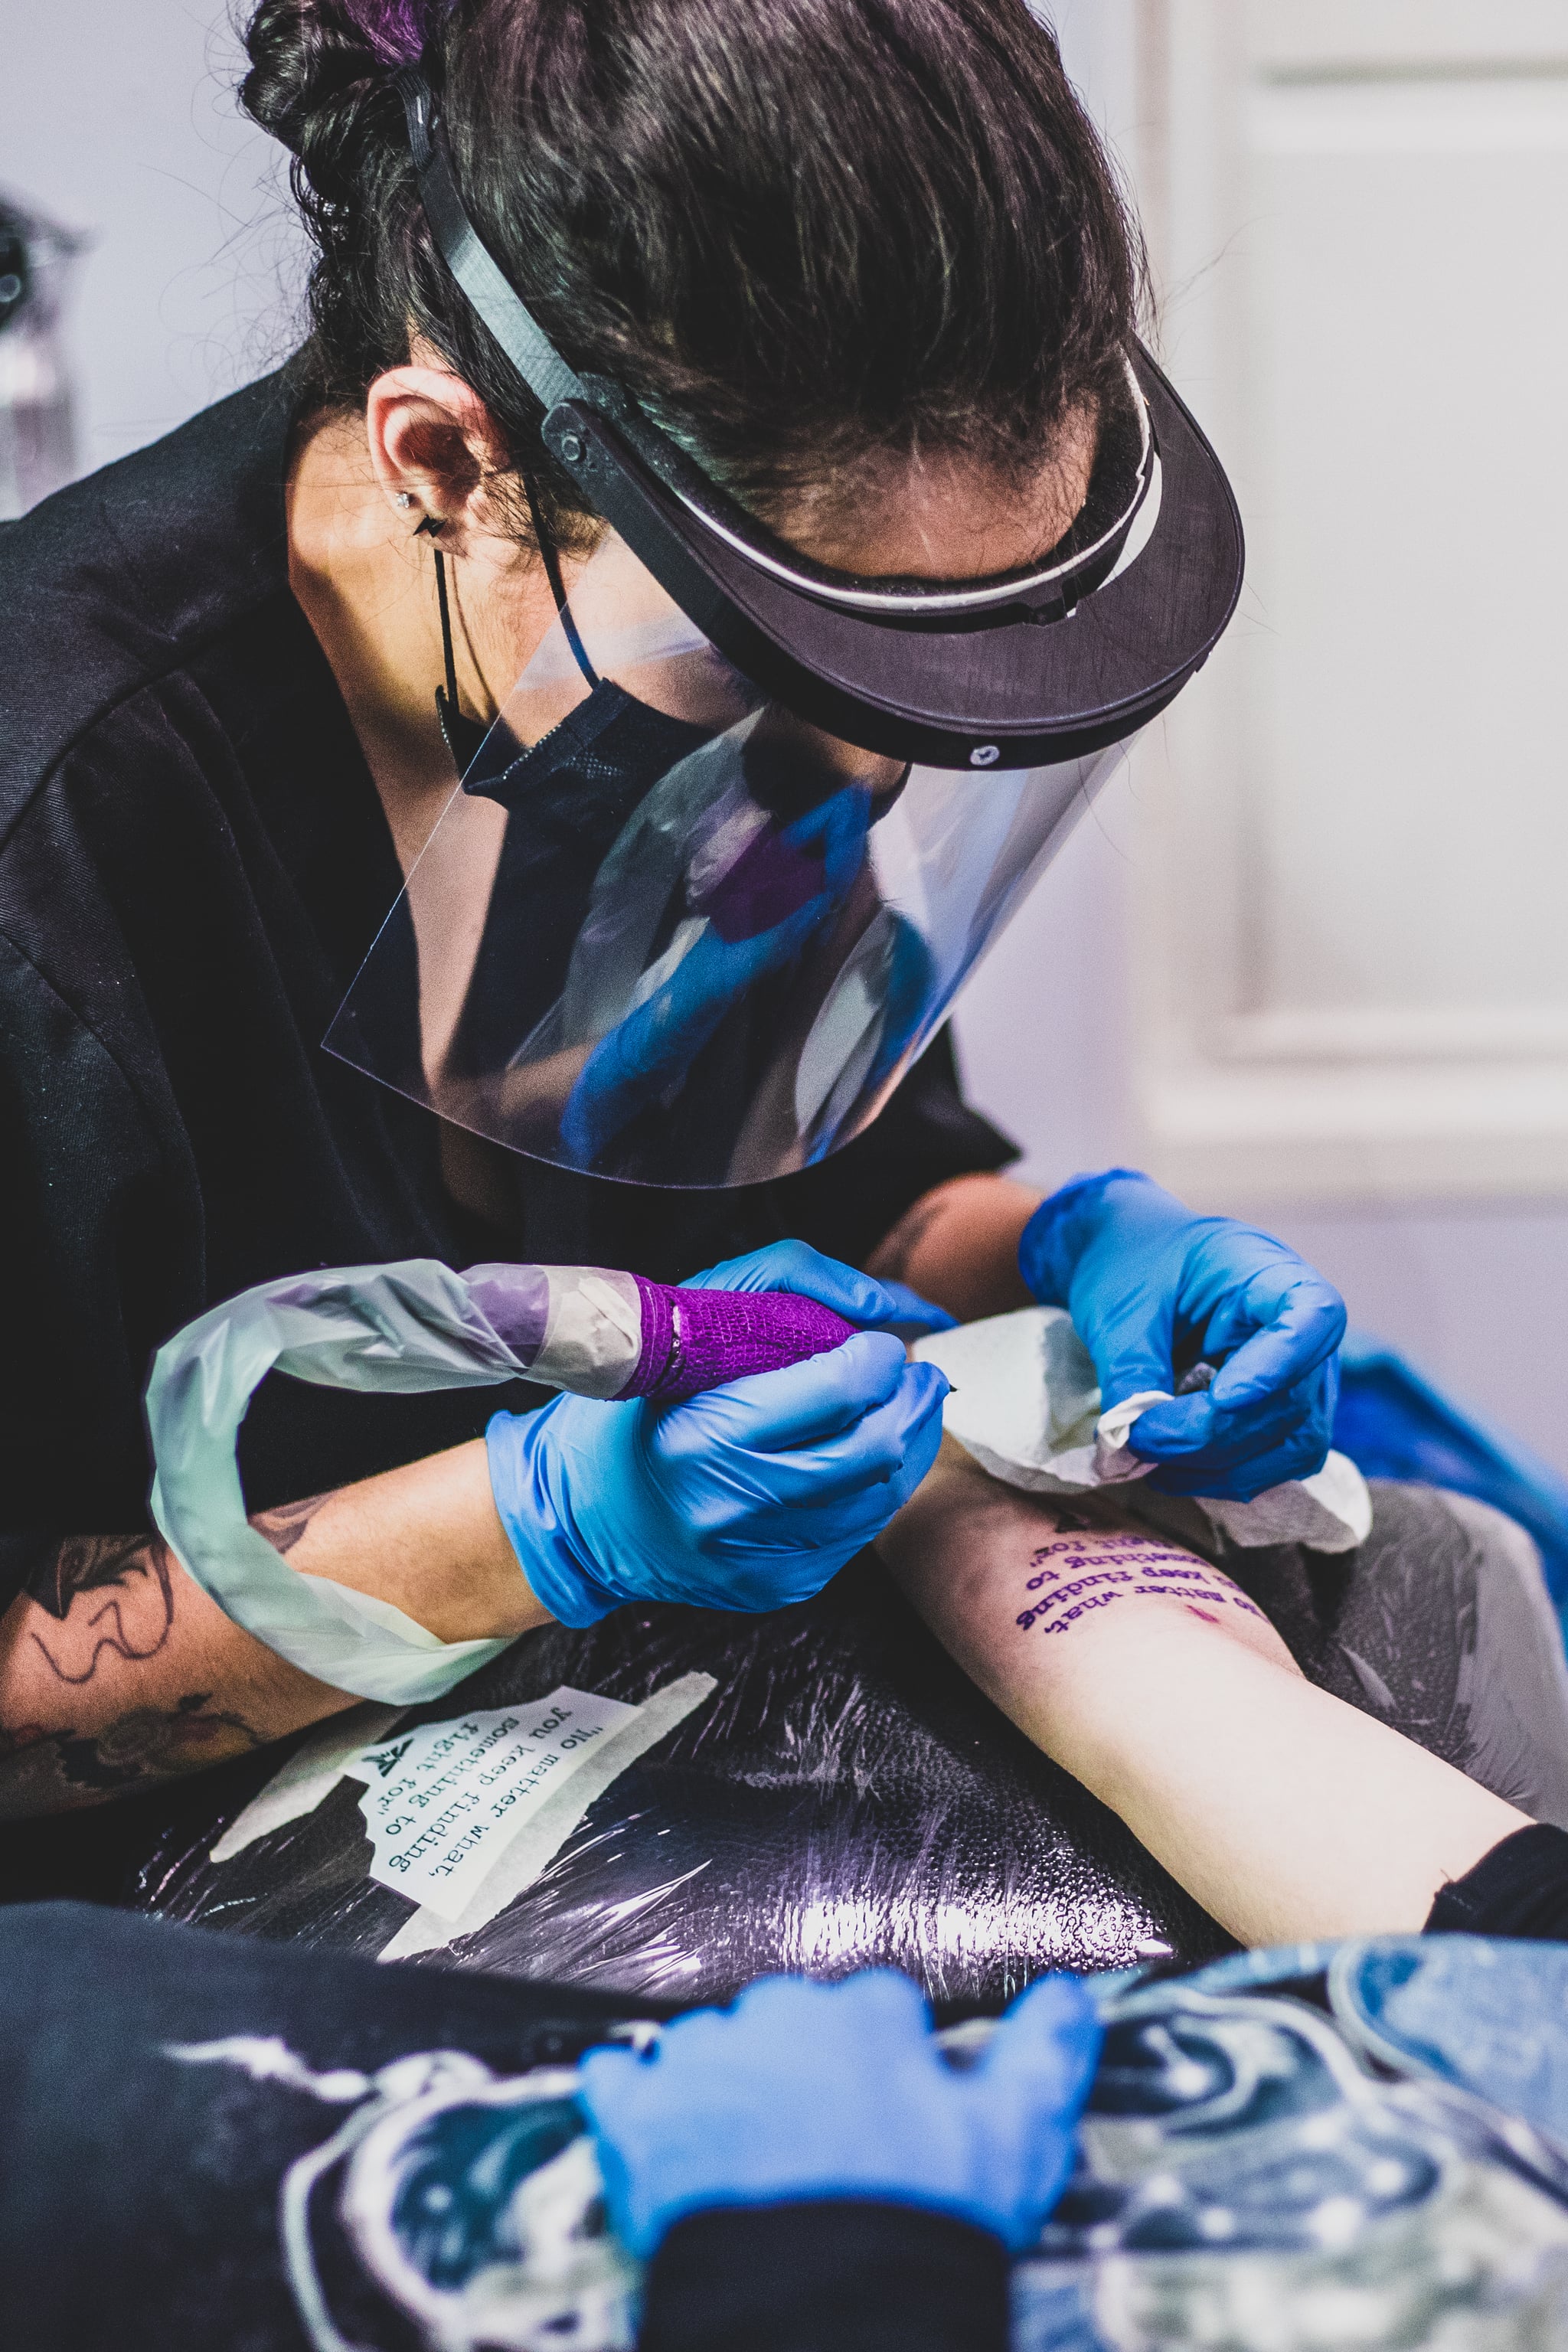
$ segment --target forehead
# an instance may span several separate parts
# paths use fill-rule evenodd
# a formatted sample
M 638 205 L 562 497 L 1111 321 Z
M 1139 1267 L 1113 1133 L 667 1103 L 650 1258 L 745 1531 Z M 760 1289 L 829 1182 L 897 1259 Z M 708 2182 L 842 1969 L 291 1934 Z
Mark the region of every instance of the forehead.
M 1088 497 L 1098 437 L 1092 410 L 1070 413 L 1037 467 L 1026 471 L 961 453 L 916 453 L 903 459 L 878 458 L 852 481 L 836 480 L 782 502 L 770 520 L 790 545 L 818 563 L 867 579 L 926 579 L 947 582 L 984 579 L 1030 567 L 1063 539 Z

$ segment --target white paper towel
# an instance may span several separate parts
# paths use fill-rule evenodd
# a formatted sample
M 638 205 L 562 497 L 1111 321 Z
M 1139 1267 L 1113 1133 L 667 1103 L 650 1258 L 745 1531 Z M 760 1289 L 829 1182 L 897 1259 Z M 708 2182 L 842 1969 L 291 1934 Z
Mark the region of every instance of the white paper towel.
M 914 1355 L 937 1364 L 953 1385 L 944 1407 L 944 1430 L 994 1477 L 1024 1490 L 1066 1496 L 1146 1478 L 1154 1466 L 1131 1454 L 1127 1433 L 1142 1411 L 1167 1399 L 1166 1391 L 1141 1392 L 1102 1413 L 1095 1366 L 1064 1308 L 1032 1307 L 934 1334 L 915 1343 Z M 1364 1480 L 1349 1458 L 1331 1452 L 1322 1470 L 1310 1478 L 1273 1487 L 1248 1503 L 1197 1497 L 1197 1506 L 1228 1539 L 1247 1549 L 1296 1542 L 1329 1553 L 1352 1549 L 1365 1540 L 1371 1528 L 1371 1499 Z

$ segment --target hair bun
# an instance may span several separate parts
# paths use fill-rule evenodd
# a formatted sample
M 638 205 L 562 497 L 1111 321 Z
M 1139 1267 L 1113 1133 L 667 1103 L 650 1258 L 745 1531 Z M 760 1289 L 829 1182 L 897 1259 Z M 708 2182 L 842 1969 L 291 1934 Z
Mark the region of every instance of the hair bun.
M 432 29 L 448 12 L 452 0 L 259 0 L 247 29 L 245 45 L 251 65 L 239 91 L 246 112 L 296 156 L 295 186 L 308 215 L 323 206 L 333 210 L 351 203 L 361 183 L 368 142 L 401 120 L 389 87 L 392 71 L 420 59 Z

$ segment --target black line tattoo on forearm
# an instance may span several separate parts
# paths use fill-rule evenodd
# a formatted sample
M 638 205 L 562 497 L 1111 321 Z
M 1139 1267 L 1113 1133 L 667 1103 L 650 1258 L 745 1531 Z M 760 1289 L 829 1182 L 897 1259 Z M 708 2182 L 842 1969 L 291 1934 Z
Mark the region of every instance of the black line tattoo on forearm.
M 33 1630 L 30 1639 L 54 1676 L 62 1683 L 79 1685 L 92 1680 L 106 1652 L 124 1663 L 142 1663 L 159 1654 L 168 1641 L 175 1612 L 173 1561 L 161 1538 L 154 1536 L 81 1536 L 58 1539 L 51 1558 L 28 1579 L 27 1595 L 62 1626 L 82 1595 L 106 1590 L 110 1595 L 85 1620 L 93 1642 L 86 1666 L 71 1672 L 42 1633 Z M 126 1628 L 125 1614 L 137 1579 L 156 1591 L 153 1624 L 138 1642 Z
M 301 1539 L 318 1511 L 332 1496 L 330 1491 L 256 1514 L 253 1523 L 278 1552 L 286 1557 Z

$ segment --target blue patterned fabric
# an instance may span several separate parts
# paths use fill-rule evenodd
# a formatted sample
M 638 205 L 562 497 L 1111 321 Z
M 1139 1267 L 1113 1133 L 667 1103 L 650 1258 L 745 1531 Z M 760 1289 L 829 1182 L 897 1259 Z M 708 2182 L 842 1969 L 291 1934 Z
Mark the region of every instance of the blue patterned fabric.
M 1568 2129 L 1568 1948 L 1441 1937 L 1290 1947 L 1225 1959 L 1192 1977 L 1127 1986 L 1099 2004 L 1107 2036 L 1082 2126 L 1079 2163 L 1034 2252 L 1014 2270 L 1012 2352 L 1177 2352 L 1244 2345 L 1301 2352 L 1353 2345 L 1367 2352 L 1479 2344 L 1514 2349 L 1568 2341 L 1568 2160 L 1554 2137 Z

